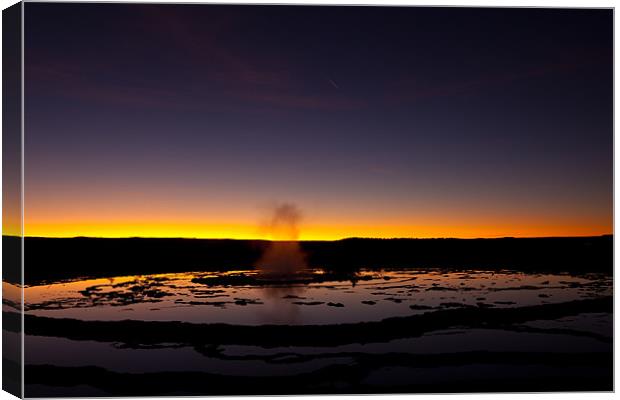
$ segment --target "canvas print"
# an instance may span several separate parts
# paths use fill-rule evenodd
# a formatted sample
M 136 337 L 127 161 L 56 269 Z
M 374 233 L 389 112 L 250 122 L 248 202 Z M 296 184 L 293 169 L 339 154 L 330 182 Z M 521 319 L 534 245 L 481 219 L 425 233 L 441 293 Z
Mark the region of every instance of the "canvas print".
M 507 8 L 25 2 L 3 11 L 4 146 L 3 185 L 3 388 L 20 397 L 232 395 L 613 391 L 613 9 Z

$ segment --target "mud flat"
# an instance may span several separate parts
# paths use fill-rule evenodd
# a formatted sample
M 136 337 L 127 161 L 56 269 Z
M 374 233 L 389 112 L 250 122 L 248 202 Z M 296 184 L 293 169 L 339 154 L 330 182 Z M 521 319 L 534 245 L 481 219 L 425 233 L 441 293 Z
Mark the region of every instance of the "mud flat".
M 563 303 L 504 309 L 482 308 L 465 308 L 442 310 L 401 318 L 393 318 L 371 323 L 312 326 L 266 325 L 262 326 L 240 326 L 220 324 L 192 324 L 177 322 L 113 321 L 85 321 L 27 316 L 25 322 L 27 338 L 33 347 L 54 343 L 59 353 L 58 358 L 50 351 L 30 356 L 25 369 L 27 379 L 26 392 L 28 396 L 125 395 L 159 395 L 272 394 L 473 392 L 565 391 L 569 390 L 608 391 L 613 389 L 611 319 L 612 301 L 611 296 Z M 68 361 L 64 355 L 72 351 L 89 349 L 84 357 Z M 600 333 L 584 327 L 594 327 L 598 321 L 606 321 Z M 161 370 L 152 371 L 153 364 Z
M 195 324 L 180 322 L 162 322 L 127 320 L 119 321 L 85 321 L 73 319 L 40 317 L 25 315 L 26 334 L 67 338 L 73 340 L 88 340 L 124 343 L 128 345 L 150 345 L 163 343 L 248 345 L 265 347 L 282 346 L 335 346 L 350 343 L 367 343 L 419 336 L 429 332 L 453 327 L 468 328 L 506 327 L 512 324 L 538 320 L 551 320 L 583 313 L 612 313 L 613 297 L 600 298 L 525 307 L 499 309 L 480 307 L 449 309 L 404 317 L 389 318 L 376 322 L 364 322 L 353 324 L 319 325 L 266 325 L 252 326 L 221 324 Z M 6 313 L 5 319 L 11 327 L 20 317 L 15 313 Z

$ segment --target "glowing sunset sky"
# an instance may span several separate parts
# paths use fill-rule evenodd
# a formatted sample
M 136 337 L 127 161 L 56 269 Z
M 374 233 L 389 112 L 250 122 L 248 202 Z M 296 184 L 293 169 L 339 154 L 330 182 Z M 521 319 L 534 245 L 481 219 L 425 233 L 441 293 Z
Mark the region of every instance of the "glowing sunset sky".
M 257 238 L 266 236 L 257 227 L 271 205 L 284 201 L 296 204 L 304 213 L 300 239 L 335 239 L 353 236 L 378 237 L 466 237 L 595 235 L 612 233 L 612 12 L 608 10 L 476 9 L 420 8 L 76 4 L 26 3 L 25 234 L 29 236 L 147 236 Z

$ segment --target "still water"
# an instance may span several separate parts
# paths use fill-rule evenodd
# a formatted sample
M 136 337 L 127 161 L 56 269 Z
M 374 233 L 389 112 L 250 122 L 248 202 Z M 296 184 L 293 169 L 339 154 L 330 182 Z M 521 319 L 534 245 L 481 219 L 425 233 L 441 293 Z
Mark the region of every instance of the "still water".
M 417 271 L 400 270 L 362 271 L 346 277 L 331 277 L 318 270 L 307 270 L 302 275 L 308 283 L 298 283 L 294 280 L 286 280 L 281 283 L 265 282 L 257 271 L 231 271 L 218 274 L 208 273 L 183 273 L 91 279 L 26 287 L 24 292 L 26 313 L 33 315 L 60 318 L 74 318 L 84 320 L 118 320 L 133 319 L 153 321 L 180 321 L 196 323 L 224 323 L 245 325 L 272 324 L 296 324 L 307 325 L 362 322 L 426 312 L 440 309 L 472 306 L 483 307 L 514 307 L 561 302 L 612 294 L 612 281 L 610 276 L 598 275 L 574 277 L 556 274 L 530 274 L 508 271 Z M 243 285 L 236 285 L 238 276 L 243 278 Z
M 151 394 L 318 393 L 347 393 L 449 391 L 590 390 L 608 386 L 612 355 L 612 313 L 591 302 L 613 295 L 611 275 L 530 274 L 508 270 L 382 269 L 335 275 L 321 270 L 304 270 L 292 278 L 265 276 L 256 271 L 196 272 L 74 280 L 25 287 L 26 335 L 26 396 L 147 395 Z M 162 324 L 174 324 L 171 340 L 149 341 L 150 332 L 161 328 Z M 304 338 L 283 343 L 269 339 L 285 329 Z M 436 314 L 442 322 L 435 328 L 415 325 Z M 133 335 L 124 324 L 134 321 L 149 325 Z M 500 314 L 483 310 L 515 310 L 514 319 L 497 319 Z M 218 327 L 233 335 L 223 341 L 208 333 Z M 193 326 L 206 326 L 206 337 L 192 335 Z M 16 287 L 4 282 L 5 295 L 20 293 Z M 61 321 L 77 321 L 78 336 Z M 3 304 L 4 311 L 15 311 L 10 299 Z M 315 337 L 306 331 L 318 328 L 324 333 Z M 594 307 L 571 306 L 584 301 Z M 384 331 L 398 331 L 389 337 L 381 336 Z M 265 334 L 264 327 L 276 329 Z M 7 337 L 18 333 L 4 332 Z

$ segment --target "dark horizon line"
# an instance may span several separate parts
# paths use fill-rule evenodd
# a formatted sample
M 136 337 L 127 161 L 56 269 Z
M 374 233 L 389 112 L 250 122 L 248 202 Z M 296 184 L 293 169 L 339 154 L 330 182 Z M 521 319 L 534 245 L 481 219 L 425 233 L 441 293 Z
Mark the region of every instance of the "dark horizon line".
M 226 240 L 233 241 L 253 241 L 276 242 L 334 242 L 357 239 L 358 240 L 490 240 L 513 239 L 552 239 L 591 238 L 598 238 L 610 236 L 614 236 L 613 232 L 608 234 L 573 236 L 526 236 L 520 237 L 510 236 L 488 237 L 463 238 L 461 237 L 389 237 L 391 238 L 354 236 L 331 240 L 325 239 L 321 239 L 297 240 L 293 239 L 289 240 L 278 240 L 251 238 L 210 238 L 188 237 L 159 237 L 137 236 L 102 237 L 96 236 L 30 236 L 2 235 L 3 238 L 18 238 L 51 239 L 108 239 L 112 240 L 127 239 L 169 240 L 201 240 L 222 241 Z

